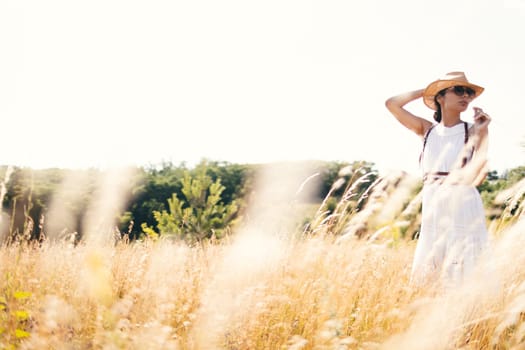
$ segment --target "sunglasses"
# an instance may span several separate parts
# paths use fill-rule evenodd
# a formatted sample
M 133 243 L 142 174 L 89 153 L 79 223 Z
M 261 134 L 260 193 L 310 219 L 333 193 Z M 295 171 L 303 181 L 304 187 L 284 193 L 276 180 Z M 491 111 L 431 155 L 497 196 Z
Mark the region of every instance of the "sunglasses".
M 476 96 L 476 93 L 472 88 L 463 86 L 456 86 L 452 87 L 448 90 L 452 90 L 454 93 L 455 94 L 460 97 L 464 96 L 465 92 L 468 96 L 468 97 L 472 98 Z

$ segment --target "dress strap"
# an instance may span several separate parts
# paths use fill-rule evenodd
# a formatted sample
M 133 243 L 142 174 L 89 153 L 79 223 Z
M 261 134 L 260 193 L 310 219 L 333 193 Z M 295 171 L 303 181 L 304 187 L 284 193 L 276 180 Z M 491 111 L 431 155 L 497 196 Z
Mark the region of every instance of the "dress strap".
M 434 127 L 437 124 L 432 124 L 426 132 L 423 139 L 423 145 L 419 158 L 419 163 L 423 162 L 422 161 L 423 155 L 427 141 L 429 135 L 431 131 Z

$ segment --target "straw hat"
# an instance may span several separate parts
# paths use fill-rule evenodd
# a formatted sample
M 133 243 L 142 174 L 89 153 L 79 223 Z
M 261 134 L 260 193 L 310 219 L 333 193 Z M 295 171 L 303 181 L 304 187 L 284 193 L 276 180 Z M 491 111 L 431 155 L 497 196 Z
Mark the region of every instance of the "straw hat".
M 476 93 L 475 97 L 477 97 L 483 92 L 484 88 L 474 84 L 470 83 L 463 72 L 449 72 L 444 77 L 433 82 L 428 85 L 423 94 L 423 100 L 426 106 L 434 110 L 436 110 L 434 99 L 435 95 L 440 91 L 447 88 L 455 86 L 464 86 L 472 88 Z

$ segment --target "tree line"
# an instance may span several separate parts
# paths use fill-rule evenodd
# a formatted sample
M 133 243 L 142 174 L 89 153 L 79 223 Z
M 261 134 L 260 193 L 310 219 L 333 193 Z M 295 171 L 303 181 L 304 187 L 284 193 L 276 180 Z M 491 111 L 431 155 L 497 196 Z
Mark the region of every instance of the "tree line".
M 172 235 L 179 238 L 204 239 L 212 237 L 220 238 L 227 234 L 232 225 L 240 220 L 248 205 L 257 172 L 264 164 L 237 164 L 225 162 L 203 160 L 196 165 L 165 163 L 153 166 L 137 167 L 128 172 L 131 176 L 123 179 L 123 196 L 127 198 L 125 206 L 114 218 L 115 230 L 132 240 L 147 236 Z M 37 240 L 42 239 L 52 233 L 56 236 L 74 233 L 79 240 L 83 235 L 85 215 L 99 189 L 100 181 L 105 171 L 98 169 L 34 169 L 26 167 L 1 166 L 0 171 L 2 210 L 0 221 L 0 237 L 9 240 L 15 240 L 20 238 Z M 325 162 L 319 161 L 309 165 L 319 175 L 307 184 L 313 188 L 313 197 L 298 199 L 315 203 L 321 202 L 330 191 L 334 207 L 336 199 L 342 195 L 343 188 L 333 189 L 334 182 L 341 177 L 347 182 L 356 181 L 355 173 L 369 173 L 372 182 L 377 176 L 373 163 L 364 161 L 346 162 Z M 61 221 L 59 212 L 51 223 L 49 219 L 56 204 L 71 215 Z M 364 182 L 357 185 L 355 189 L 357 196 L 365 192 L 370 182 Z
M 184 239 L 199 240 L 213 237 L 220 238 L 228 234 L 233 226 L 241 220 L 249 202 L 256 174 L 264 164 L 241 164 L 204 160 L 192 167 L 185 164 L 163 163 L 155 166 L 137 167 L 130 172 L 131 176 L 123 178 L 123 196 L 128 200 L 114 218 L 115 232 L 132 240 L 163 235 Z M 74 170 L 68 169 L 38 169 L 2 166 L 0 170 L 2 209 L 0 220 L 0 237 L 8 240 L 27 239 L 38 240 L 51 234 L 57 236 L 75 233 L 76 240 L 82 239 L 86 214 L 99 188 L 105 170 L 95 169 Z M 323 209 L 329 212 L 335 209 L 345 190 L 351 186 L 356 205 L 346 206 L 354 212 L 367 203 L 363 195 L 380 175 L 375 169 L 373 163 L 364 161 L 346 162 L 325 162 L 319 161 L 309 165 L 318 176 L 307 184 L 313 189 L 313 197 L 297 199 L 317 205 L 323 202 Z M 490 219 L 498 218 L 508 204 L 495 200 L 498 194 L 525 178 L 525 165 L 500 173 L 491 170 L 483 183 L 478 187 Z M 57 202 L 60 209 L 70 214 L 67 218 L 59 211 L 56 216 L 61 220 L 49 220 Z M 357 181 L 366 173 L 366 181 Z M 518 205 L 524 199 L 519 197 Z

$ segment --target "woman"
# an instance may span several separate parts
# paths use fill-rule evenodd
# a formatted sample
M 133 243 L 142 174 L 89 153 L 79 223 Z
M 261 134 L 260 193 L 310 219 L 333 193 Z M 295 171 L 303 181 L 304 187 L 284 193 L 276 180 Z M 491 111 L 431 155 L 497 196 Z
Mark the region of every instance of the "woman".
M 489 116 L 480 108 L 474 107 L 474 123 L 464 122 L 461 118 L 461 113 L 466 111 L 470 103 L 483 92 L 483 88 L 469 82 L 463 72 L 450 72 L 444 77 L 431 83 L 424 89 L 408 92 L 389 98 L 385 105 L 401 124 L 423 139 L 423 147 L 420 157 L 420 166 L 423 172 L 422 219 L 419 237 L 413 261 L 411 280 L 420 283 L 439 280 L 440 275 L 448 285 L 460 283 L 473 268 L 488 239 L 484 210 L 479 193 L 476 188 L 485 178 Z M 425 105 L 435 111 L 434 116 L 435 123 L 414 115 L 405 108 L 406 104 L 422 97 Z

